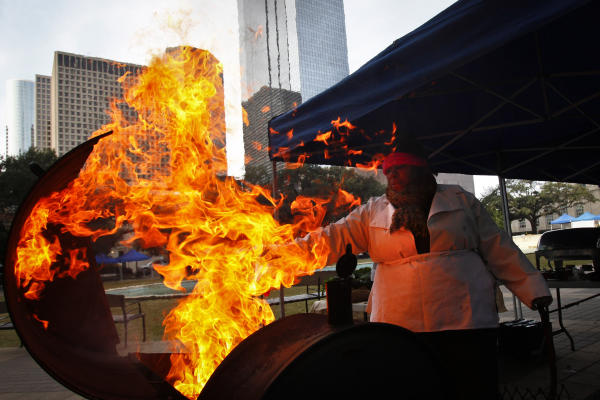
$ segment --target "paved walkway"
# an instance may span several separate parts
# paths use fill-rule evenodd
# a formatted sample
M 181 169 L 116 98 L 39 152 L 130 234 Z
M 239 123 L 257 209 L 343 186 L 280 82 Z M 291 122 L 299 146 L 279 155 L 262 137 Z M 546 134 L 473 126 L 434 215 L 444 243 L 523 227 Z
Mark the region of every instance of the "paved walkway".
M 557 362 L 558 388 L 560 395 L 560 399 L 583 400 L 600 400 L 600 296 L 572 307 L 563 310 L 563 324 L 574 339 L 575 351 L 571 351 L 571 346 L 566 334 L 560 333 L 554 336 L 554 343 Z M 541 389 L 547 393 L 550 381 L 549 365 L 542 355 L 534 356 L 519 360 L 511 358 L 501 359 L 501 387 L 505 389 L 506 393 L 514 393 L 535 392 Z M 600 289 L 561 289 L 560 293 L 563 306 L 598 293 Z M 503 292 L 506 305 L 509 311 L 501 314 L 501 321 L 513 321 L 514 317 L 512 295 L 503 288 Z M 539 313 L 522 306 L 523 318 L 539 321 Z M 551 312 L 550 317 L 554 331 L 559 329 L 557 312 Z M 513 398 L 540 399 L 546 398 L 541 395 L 537 397 L 515 396 Z M 549 309 L 556 309 L 555 302 Z M 554 297 L 556 293 L 555 289 L 551 289 Z
M 569 341 L 564 333 L 559 334 L 554 337 L 557 360 L 560 399 L 581 400 L 600 400 L 600 296 L 563 311 L 564 324 L 574 339 L 575 351 L 571 350 Z M 0 400 L 19 399 L 62 399 L 73 400 L 82 398 L 57 383 L 37 365 L 23 348 L 0 348 Z M 535 356 L 522 359 L 503 358 L 501 364 L 501 388 L 505 391 L 504 399 L 543 399 L 547 397 L 531 395 L 538 390 L 547 390 L 549 383 L 549 368 L 543 357 Z M 561 297 L 564 305 L 598 293 L 599 289 L 561 289 Z M 512 297 L 508 292 L 504 292 L 506 304 L 510 311 L 501 314 L 501 321 L 511 321 L 515 318 L 512 309 Z M 523 307 L 523 316 L 527 319 L 539 320 L 539 314 Z M 554 329 L 558 328 L 557 313 L 551 313 L 551 319 Z M 152 347 L 157 344 L 147 344 Z

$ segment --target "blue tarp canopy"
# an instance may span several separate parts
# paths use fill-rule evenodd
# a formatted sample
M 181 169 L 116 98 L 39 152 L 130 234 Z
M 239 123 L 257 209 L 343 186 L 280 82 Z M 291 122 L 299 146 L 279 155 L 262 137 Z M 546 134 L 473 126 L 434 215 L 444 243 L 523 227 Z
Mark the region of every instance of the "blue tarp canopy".
M 561 224 L 568 223 L 572 222 L 575 218 L 565 213 L 556 219 L 550 222 L 550 224 Z
M 589 212 L 586 212 L 584 213 L 578 217 L 575 218 L 571 221 L 588 221 L 593 220 L 600 219 L 600 216 L 595 215 Z
M 131 250 L 125 254 L 117 258 L 122 262 L 139 261 L 150 259 L 151 257 L 144 254 L 138 252 L 132 249 L 133 250 Z
M 440 172 L 501 176 L 511 178 L 600 184 L 600 56 L 596 43 L 600 35 L 600 2 L 583 0 L 460 0 L 414 31 L 399 39 L 347 78 L 289 112 L 272 119 L 269 124 L 269 153 L 272 160 L 335 165 L 366 165 L 392 151 L 397 136 L 408 133 L 415 135 L 429 152 L 431 165 Z M 345 121 L 356 127 L 352 130 Z
M 135 261 L 140 261 L 150 259 L 151 257 L 144 254 L 138 252 L 132 249 L 127 253 L 116 258 L 109 257 L 103 254 L 99 254 L 95 256 L 96 262 L 100 264 L 107 263 L 117 263 Z
M 95 259 L 98 264 L 104 264 L 117 263 L 121 262 L 118 259 L 107 256 L 103 254 L 99 254 L 95 256 Z

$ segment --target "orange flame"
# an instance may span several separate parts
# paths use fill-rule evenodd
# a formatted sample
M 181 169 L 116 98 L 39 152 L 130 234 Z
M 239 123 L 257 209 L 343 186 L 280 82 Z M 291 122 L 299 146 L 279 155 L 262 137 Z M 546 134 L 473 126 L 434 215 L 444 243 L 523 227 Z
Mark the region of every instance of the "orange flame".
M 255 31 L 254 39 L 257 40 L 262 37 L 263 33 L 263 26 L 261 25 L 259 25 Z
M 286 168 L 289 169 L 297 169 L 303 166 L 305 162 L 308 157 L 306 154 L 302 154 L 298 157 L 297 162 L 293 163 L 286 163 Z
M 357 127 L 353 125 L 347 120 L 341 122 L 341 117 L 339 117 L 335 120 L 332 120 L 331 123 L 335 128 L 339 129 L 340 127 L 344 127 L 348 129 L 349 130 L 355 129 Z
M 291 203 L 291 209 L 294 215 L 294 225 L 300 235 L 313 231 L 322 225 L 325 216 L 327 212 L 326 205 L 331 202 L 331 198 L 314 198 L 303 196 L 299 196 Z M 340 209 L 350 209 L 361 204 L 361 200 L 340 188 L 335 196 L 335 208 Z
M 226 167 L 222 66 L 207 52 L 182 46 L 153 60 L 139 76 L 128 75 L 123 81 L 125 102 L 137 112 L 137 120 L 129 121 L 120 109 L 124 102 L 116 99 L 109 110 L 113 121 L 93 134 L 98 135 L 109 129 L 115 133 L 99 141 L 77 178 L 61 191 L 39 201 L 24 224 L 17 249 L 16 278 L 26 297 L 32 299 L 42 297 L 44 287 L 58 277 L 76 278 L 78 273 L 90 267 L 85 249 L 63 250 L 59 240 L 60 231 L 93 240 L 115 233 L 124 226 L 133 227 L 133 235 L 126 243 L 144 248 L 164 246 L 169 253 L 169 265 L 154 265 L 168 287 L 183 291 L 181 280 L 186 279 L 196 280 L 196 287 L 165 317 L 165 339 L 174 344 L 168 381 L 188 398 L 196 398 L 213 371 L 230 351 L 248 335 L 275 319 L 267 303 L 258 297 L 272 288 L 292 285 L 297 276 L 308 274 L 325 264 L 326 244 L 317 243 L 310 254 L 293 243 L 294 233 L 314 227 L 300 218 L 292 225 L 281 225 L 271 216 L 277 202 L 262 188 L 248 184 L 241 188 L 232 177 L 222 177 Z M 92 228 L 90 223 L 100 221 L 105 223 L 102 229 Z M 268 198 L 270 204 L 266 206 L 257 200 Z M 313 220 L 320 215 L 315 211 L 309 215 Z M 55 233 L 49 226 L 59 226 Z
M 259 151 L 263 150 L 263 146 L 260 142 L 254 141 L 253 140 L 252 144 L 255 149 Z
M 320 134 L 317 135 L 314 140 L 317 141 L 321 141 L 326 145 L 328 145 L 327 139 L 329 139 L 330 138 L 332 133 L 331 131 L 327 131 L 327 132 Z
M 48 326 L 49 326 L 49 322 L 45 320 L 40 319 L 36 314 L 32 314 L 33 318 L 42 324 L 44 330 L 47 330 Z
M 243 122 L 245 126 L 249 126 L 250 124 L 247 111 L 242 106 L 242 112 Z
M 335 204 L 336 208 L 343 207 L 353 208 L 359 206 L 361 202 L 360 198 L 356 198 L 351 194 L 343 189 L 339 189 L 337 198 Z

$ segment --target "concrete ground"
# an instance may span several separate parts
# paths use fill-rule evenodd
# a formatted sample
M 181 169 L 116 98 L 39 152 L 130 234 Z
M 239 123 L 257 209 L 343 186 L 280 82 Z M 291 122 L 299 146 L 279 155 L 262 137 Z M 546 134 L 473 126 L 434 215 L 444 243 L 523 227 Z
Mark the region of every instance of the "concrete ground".
M 575 351 L 571 350 L 570 343 L 566 335 L 562 333 L 554 336 L 554 342 L 557 360 L 558 388 L 560 399 L 581 400 L 600 400 L 600 296 L 564 310 L 563 315 L 564 325 L 574 339 Z M 37 365 L 24 348 L 0 348 L 0 400 L 23 399 L 27 400 L 40 399 L 63 399 L 71 400 L 83 398 L 58 383 Z M 504 399 L 546 399 L 550 380 L 548 364 L 542 355 L 534 353 L 527 357 L 502 357 L 500 364 L 500 384 Z M 598 293 L 599 289 L 561 289 L 561 297 L 564 305 Z M 501 321 L 514 321 L 514 313 L 512 309 L 512 297 L 507 291 L 503 290 L 505 301 L 509 311 L 501 314 Z M 530 310 L 523 306 L 523 318 L 528 319 L 539 320 L 539 314 Z M 148 343 L 149 348 L 139 349 L 144 352 L 157 351 L 164 351 L 160 343 Z M 553 329 L 558 329 L 557 312 L 551 314 Z
M 573 339 L 575 350 L 571 350 L 571 344 L 565 332 L 554 335 L 553 340 L 555 349 L 558 384 L 557 389 L 560 399 L 581 400 L 600 400 L 600 296 L 562 310 L 563 324 Z M 500 364 L 500 374 L 501 392 L 504 391 L 504 398 L 527 399 L 545 399 L 540 390 L 547 395 L 550 384 L 550 373 L 549 364 L 544 355 L 533 352 L 529 357 L 502 356 Z M 560 292 L 563 307 L 569 304 L 599 293 L 599 289 L 563 289 Z M 512 295 L 503 287 L 504 300 L 509 311 L 501 314 L 501 322 L 515 320 Z M 556 300 L 551 306 L 550 320 L 554 331 L 560 329 L 557 312 L 552 312 L 556 307 Z M 539 312 L 530 310 L 523 305 L 523 318 L 540 321 Z M 551 289 L 553 297 L 556 297 L 556 289 Z

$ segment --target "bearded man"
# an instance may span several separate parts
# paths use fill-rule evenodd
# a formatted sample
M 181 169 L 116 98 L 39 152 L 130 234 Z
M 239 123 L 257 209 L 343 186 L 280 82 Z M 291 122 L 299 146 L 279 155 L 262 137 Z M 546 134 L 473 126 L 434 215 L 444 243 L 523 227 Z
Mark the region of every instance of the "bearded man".
M 299 244 L 308 248 L 317 240 L 326 239 L 330 248 L 327 265 L 334 264 L 344 252 L 347 244 L 351 244 L 355 254 L 368 252 L 377 267 L 367 309 L 371 321 L 395 324 L 417 333 L 440 357 L 441 363 L 456 386 L 456 397 L 460 399 L 495 399 L 497 394 L 497 330 L 499 323 L 496 301 L 497 280 L 501 282 L 531 309 L 549 305 L 553 299 L 543 277 L 503 230 L 499 229 L 480 202 L 473 195 L 459 186 L 437 184 L 422 147 L 413 138 L 405 137 L 383 163 L 383 172 L 388 181 L 386 194 L 372 199 L 354 210 L 346 217 L 298 240 Z

